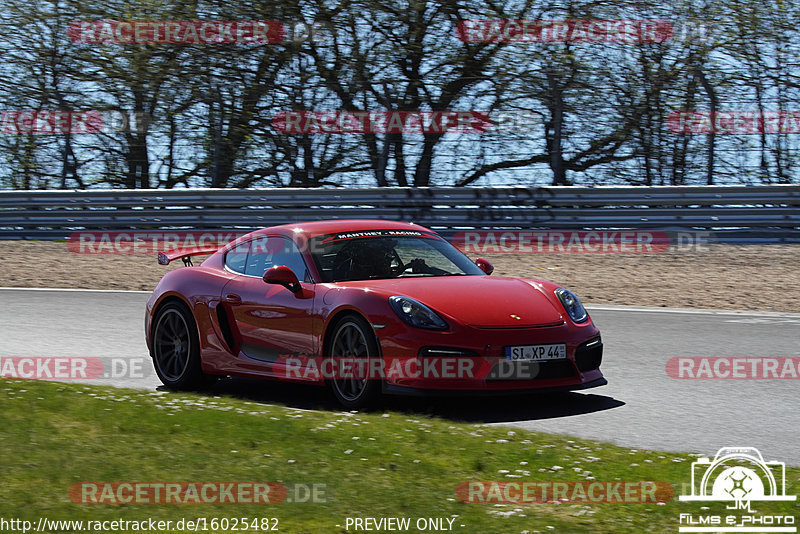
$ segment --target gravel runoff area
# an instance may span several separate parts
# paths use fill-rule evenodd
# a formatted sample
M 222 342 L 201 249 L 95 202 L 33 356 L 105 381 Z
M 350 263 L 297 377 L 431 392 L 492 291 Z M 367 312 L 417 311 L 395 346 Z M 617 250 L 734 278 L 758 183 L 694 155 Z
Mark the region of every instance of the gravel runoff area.
M 495 275 L 528 277 L 552 280 L 574 290 L 586 303 L 769 311 L 776 312 L 800 312 L 800 245 L 731 245 L 713 244 L 694 250 L 680 250 L 673 248 L 658 254 L 549 254 L 527 253 L 482 255 L 495 265 Z M 71 288 L 133 290 L 151 290 L 168 269 L 183 268 L 179 260 L 168 266 L 158 265 L 154 254 L 137 255 L 81 254 L 70 252 L 65 242 L 0 241 L 0 287 Z

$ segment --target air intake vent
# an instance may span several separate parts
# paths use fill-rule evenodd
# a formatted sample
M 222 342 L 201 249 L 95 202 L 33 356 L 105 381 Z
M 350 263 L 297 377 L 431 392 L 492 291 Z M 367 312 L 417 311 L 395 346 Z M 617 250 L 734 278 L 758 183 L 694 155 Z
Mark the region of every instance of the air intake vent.
M 580 345 L 575 352 L 575 358 L 578 369 L 582 372 L 598 369 L 602 361 L 603 345 L 600 337 L 596 337 Z

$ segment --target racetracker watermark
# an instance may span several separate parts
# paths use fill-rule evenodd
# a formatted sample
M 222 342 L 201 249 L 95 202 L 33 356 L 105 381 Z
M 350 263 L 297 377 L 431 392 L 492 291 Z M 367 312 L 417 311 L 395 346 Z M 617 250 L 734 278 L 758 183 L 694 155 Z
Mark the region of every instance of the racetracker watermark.
M 0 357 L 0 377 L 6 378 L 52 380 L 118 379 L 125 378 L 144 378 L 152 374 L 152 366 L 148 358 L 122 358 L 116 357 L 108 358 L 86 357 Z
M 336 110 L 334 111 L 280 111 L 272 120 L 273 128 L 280 133 L 294 134 L 403 133 L 437 134 L 452 133 L 481 133 L 486 131 L 492 126 L 488 113 L 477 111 L 352 111 Z
M 667 361 L 666 372 L 669 377 L 675 379 L 687 379 L 754 380 L 800 379 L 800 357 L 673 357 Z
M 164 251 L 174 251 L 183 250 L 190 251 L 207 247 L 220 246 L 243 236 L 245 232 L 215 231 L 134 231 L 122 232 L 83 231 L 71 233 L 67 240 L 67 247 L 70 252 L 78 254 L 151 254 Z
M 69 498 L 76 504 L 122 505 L 203 504 L 276 504 L 285 501 L 288 493 L 286 485 L 277 482 L 78 482 L 69 487 Z
M 667 118 L 667 127 L 671 132 L 681 134 L 759 134 L 763 133 L 776 134 L 795 134 L 800 133 L 800 111 L 673 111 Z
M 152 117 L 147 113 L 115 110 L 86 110 L 82 111 L 64 110 L 4 110 L 0 115 L 0 133 L 7 134 L 22 135 L 26 134 L 47 135 L 86 134 L 130 132 L 143 131 L 152 121 Z
M 605 254 L 622 253 L 663 253 L 670 247 L 670 238 L 665 232 L 651 231 L 570 231 L 548 230 L 544 231 L 500 230 L 474 231 L 458 231 L 449 242 L 465 253 L 559 253 L 574 254 L 597 253 Z
M 99 133 L 103 130 L 105 122 L 101 113 L 97 111 L 32 110 L 4 110 L 0 116 L 0 132 L 7 134 L 85 134 Z
M 402 380 L 414 379 L 437 380 L 534 380 L 542 377 L 552 365 L 560 366 L 569 361 L 566 356 L 566 346 L 560 343 L 530 346 L 531 359 L 517 359 L 479 356 L 473 353 L 456 349 L 438 349 L 434 347 L 424 349 L 425 357 L 391 357 L 387 356 L 371 358 L 363 357 L 306 355 L 302 354 L 280 355 L 274 360 L 274 367 L 279 377 L 290 380 L 338 380 L 345 379 L 368 380 Z M 536 361 L 534 353 L 542 359 Z
M 673 27 L 670 22 L 658 20 L 606 20 L 594 19 L 592 20 L 469 20 L 459 22 L 456 29 L 456 36 L 464 42 L 479 43 L 505 42 L 510 43 L 562 43 L 566 42 L 587 43 L 619 43 L 628 44 L 663 43 L 673 36 Z
M 286 26 L 280 22 L 268 20 L 234 21 L 204 21 L 200 20 L 182 21 L 138 21 L 97 20 L 99 21 L 74 21 L 69 25 L 67 33 L 72 42 L 83 44 L 259 44 L 279 43 L 285 40 L 287 33 Z
M 478 357 L 473 358 L 463 357 L 449 357 L 420 359 L 414 358 L 377 358 L 331 357 L 292 355 L 279 357 L 276 368 L 283 368 L 284 378 L 313 379 L 367 379 L 372 380 L 422 378 L 451 379 L 475 379 L 482 370 L 484 375 L 490 372 L 488 360 Z
M 617 503 L 621 504 L 642 503 L 665 503 L 673 498 L 673 488 L 669 483 L 658 481 L 604 481 L 588 480 L 586 481 L 465 481 L 458 484 L 456 491 L 457 499 L 465 503 L 488 503 L 492 504 L 511 503 L 522 504 L 556 502 L 583 503 Z
M 266 517 L 260 516 L 210 517 L 199 517 L 195 519 L 182 518 L 173 520 L 163 520 L 150 517 L 135 519 L 100 519 L 90 520 L 52 519 L 40 516 L 37 521 L 0 517 L 0 532 L 21 532 L 25 534 L 29 532 L 56 532 L 60 533 L 91 532 L 98 534 L 102 532 L 129 532 L 158 534 L 168 532 L 236 532 L 243 531 L 260 532 L 279 531 L 279 519 L 274 517 Z

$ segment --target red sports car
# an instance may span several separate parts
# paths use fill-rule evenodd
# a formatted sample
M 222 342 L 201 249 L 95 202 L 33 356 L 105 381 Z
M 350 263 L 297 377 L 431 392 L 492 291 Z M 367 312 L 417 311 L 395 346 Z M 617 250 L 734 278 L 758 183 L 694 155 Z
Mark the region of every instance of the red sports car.
M 375 220 L 343 220 L 282 225 L 251 232 L 223 246 L 159 254 L 159 264 L 182 258 L 187 266 L 166 273 L 147 302 L 146 335 L 156 372 L 166 386 L 179 389 L 201 387 L 221 376 L 257 377 L 328 385 L 339 402 L 348 409 L 367 406 L 383 393 L 455 393 L 466 394 L 583 389 L 606 384 L 601 372 L 602 344 L 599 332 L 575 293 L 544 280 L 490 276 L 493 266 L 482 258 L 474 262 L 434 232 L 419 225 Z M 199 266 L 191 266 L 191 255 L 210 254 Z

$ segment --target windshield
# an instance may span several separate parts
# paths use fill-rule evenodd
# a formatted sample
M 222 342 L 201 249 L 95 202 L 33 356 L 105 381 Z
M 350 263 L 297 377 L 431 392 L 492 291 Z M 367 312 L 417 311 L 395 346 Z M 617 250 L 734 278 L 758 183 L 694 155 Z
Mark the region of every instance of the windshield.
M 359 280 L 484 274 L 474 263 L 451 245 L 434 234 L 419 232 L 407 232 L 416 235 L 398 235 L 403 232 L 378 231 L 358 232 L 314 237 L 310 243 L 310 252 L 324 282 L 352 281 Z

